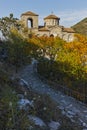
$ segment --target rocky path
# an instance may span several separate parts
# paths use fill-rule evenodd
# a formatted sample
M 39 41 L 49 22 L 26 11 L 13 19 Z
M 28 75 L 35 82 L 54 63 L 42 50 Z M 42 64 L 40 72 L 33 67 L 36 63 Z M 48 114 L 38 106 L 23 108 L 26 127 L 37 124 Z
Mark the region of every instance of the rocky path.
M 50 88 L 50 86 L 42 82 L 39 78 L 37 74 L 37 72 L 36 74 L 33 66 L 32 64 L 30 65 L 25 67 L 19 74 L 21 78 L 28 82 L 29 86 L 30 84 L 32 88 L 35 92 L 36 91 L 41 94 L 48 94 L 54 101 L 58 103 L 58 107 L 61 109 L 62 113 L 63 114 L 70 118 L 72 122 L 77 122 L 79 125 L 84 126 L 84 130 L 87 130 L 87 106 L 86 106 L 80 102 L 76 100 L 75 99 L 65 95 L 60 92 L 54 90 Z

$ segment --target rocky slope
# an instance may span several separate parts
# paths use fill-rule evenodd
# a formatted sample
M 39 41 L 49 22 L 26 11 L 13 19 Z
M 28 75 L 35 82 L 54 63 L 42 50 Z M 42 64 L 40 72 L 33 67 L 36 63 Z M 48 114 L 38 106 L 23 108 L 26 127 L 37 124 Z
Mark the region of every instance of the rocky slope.
M 58 104 L 58 108 L 62 111 L 63 116 L 64 116 L 68 117 L 71 121 L 72 122 L 78 124 L 78 126 L 82 126 L 84 128 L 82 129 L 87 129 L 87 106 L 84 104 L 78 101 L 71 97 L 69 97 L 65 95 L 64 96 L 61 92 L 55 91 L 54 90 L 50 88 L 51 87 L 41 81 L 39 78 L 37 73 L 35 69 L 34 71 L 34 65 L 30 64 L 32 65 L 27 66 L 20 72 L 18 76 L 20 76 L 20 78 L 24 79 L 29 85 L 30 86 L 31 86 L 33 90 L 41 94 L 46 94 L 50 96 L 52 100 Z

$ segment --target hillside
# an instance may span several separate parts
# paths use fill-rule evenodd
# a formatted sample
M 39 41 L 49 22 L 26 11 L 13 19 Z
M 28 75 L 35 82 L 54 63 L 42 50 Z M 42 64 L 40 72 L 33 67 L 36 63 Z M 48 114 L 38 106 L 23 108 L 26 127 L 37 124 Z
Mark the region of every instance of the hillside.
M 87 35 L 87 18 L 85 18 L 79 22 L 71 27 L 74 29 L 77 33 L 79 33 L 85 35 Z
M 9 74 L 11 67 L 7 66 L 8 68 L 8 73 L 5 68 L 5 64 L 2 62 L 0 62 L 0 68 L 2 68 L 2 72 L 0 69 L 0 130 L 83 130 L 83 128 L 86 128 L 86 120 L 84 116 L 84 114 L 86 114 L 85 106 L 81 107 L 78 103 L 74 104 L 74 101 L 68 97 L 59 92 L 57 93 L 53 90 L 46 84 L 40 80 L 37 74 L 33 68 L 34 66 L 32 64 L 25 66 L 23 66 L 25 67 L 20 69 L 19 73 L 16 73 L 12 76 Z M 78 114 L 81 116 L 77 116 L 78 109 L 76 107 L 75 109 L 76 105 L 77 104 L 81 111 L 79 112 L 82 114 Z M 78 117 L 81 121 L 78 122 Z M 84 118 L 84 120 L 82 120 L 82 115 Z M 67 102 L 65 100 L 66 98 Z

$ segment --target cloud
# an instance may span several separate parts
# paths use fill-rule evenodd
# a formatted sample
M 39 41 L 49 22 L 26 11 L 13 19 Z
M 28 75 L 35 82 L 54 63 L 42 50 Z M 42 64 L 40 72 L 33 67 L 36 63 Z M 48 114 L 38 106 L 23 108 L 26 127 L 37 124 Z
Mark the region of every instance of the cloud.
M 85 9 L 76 10 L 72 10 L 58 11 L 60 12 L 56 11 L 55 12 L 54 14 L 58 16 L 59 18 L 60 16 L 60 25 L 62 25 L 68 27 L 72 26 L 86 17 L 87 17 L 87 8 Z M 44 15 L 40 15 L 39 18 L 39 23 L 40 25 L 44 25 L 44 20 L 42 19 L 48 15 L 46 14 L 42 14 Z
M 60 12 L 58 13 L 61 19 L 60 22 L 61 25 L 67 26 L 71 26 L 75 24 L 86 17 L 87 17 L 87 9 L 82 9 L 84 10 L 69 10 L 62 12 Z

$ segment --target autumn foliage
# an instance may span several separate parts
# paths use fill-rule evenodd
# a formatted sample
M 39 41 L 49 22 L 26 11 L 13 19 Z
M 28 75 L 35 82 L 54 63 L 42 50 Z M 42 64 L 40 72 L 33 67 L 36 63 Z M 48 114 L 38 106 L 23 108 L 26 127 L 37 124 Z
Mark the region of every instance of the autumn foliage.
M 39 37 L 34 34 L 31 34 L 31 37 L 29 36 L 17 29 L 17 27 L 12 27 L 8 36 L 7 47 L 8 52 L 8 56 L 7 61 L 11 63 L 16 66 L 16 70 L 22 65 L 24 65 L 28 60 L 28 64 L 32 58 L 36 58 L 39 61 L 38 66 L 38 73 L 43 76 L 47 79 L 55 82 L 58 84 L 62 84 L 72 89 L 82 91 L 82 89 L 86 88 L 87 84 L 86 86 L 87 78 L 86 80 L 87 74 L 87 37 L 84 36 L 79 34 L 75 34 L 75 38 L 74 41 L 70 42 L 67 42 L 63 40 L 58 37 L 51 37 L 43 36 Z
M 75 40 L 72 42 L 68 43 L 58 38 L 54 38 L 53 41 L 54 42 L 51 50 L 50 50 L 51 52 L 54 51 L 56 56 L 54 60 L 51 59 L 49 60 L 44 59 L 39 62 L 38 72 L 42 75 L 49 80 L 56 82 L 56 83 L 64 85 L 74 90 L 82 92 L 86 91 L 86 87 L 87 78 L 86 80 L 87 74 L 87 39 L 86 37 L 79 34 L 76 34 L 75 36 Z M 56 49 L 54 49 L 55 47 Z M 56 51 L 54 50 L 58 50 Z

